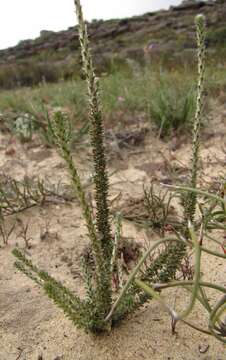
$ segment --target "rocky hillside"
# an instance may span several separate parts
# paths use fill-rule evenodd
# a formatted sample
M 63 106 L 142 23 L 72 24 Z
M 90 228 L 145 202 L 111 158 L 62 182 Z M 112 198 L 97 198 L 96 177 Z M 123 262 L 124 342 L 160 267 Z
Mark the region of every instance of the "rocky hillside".
M 208 46 L 216 52 L 218 48 L 226 47 L 226 0 L 210 1 L 184 1 L 180 6 L 172 7 L 167 11 L 152 12 L 126 19 L 102 21 L 98 20 L 88 24 L 89 34 L 97 69 L 101 72 L 111 71 L 119 66 L 123 66 L 131 59 L 141 62 L 148 56 L 154 57 L 166 54 L 179 57 L 182 51 L 189 56 L 195 46 L 194 23 L 194 16 L 201 12 L 206 14 L 208 25 Z M 0 88 L 11 88 L 18 85 L 34 85 L 44 80 L 52 82 L 62 79 L 69 79 L 80 75 L 78 32 L 77 27 L 72 27 L 67 30 L 58 32 L 42 31 L 38 39 L 21 41 L 17 46 L 0 51 Z

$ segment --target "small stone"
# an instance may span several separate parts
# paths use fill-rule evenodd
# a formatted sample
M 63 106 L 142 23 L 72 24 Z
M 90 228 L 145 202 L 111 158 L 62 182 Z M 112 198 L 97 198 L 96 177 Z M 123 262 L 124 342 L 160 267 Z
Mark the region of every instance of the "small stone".
M 199 352 L 203 354 L 205 354 L 209 349 L 209 344 L 202 344 L 204 345 L 199 345 Z

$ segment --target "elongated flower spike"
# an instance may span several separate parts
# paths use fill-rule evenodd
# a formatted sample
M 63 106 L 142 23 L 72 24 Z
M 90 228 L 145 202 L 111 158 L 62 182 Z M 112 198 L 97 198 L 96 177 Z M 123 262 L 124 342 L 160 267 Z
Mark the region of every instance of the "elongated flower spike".
M 79 36 L 83 66 L 83 70 L 86 77 L 88 93 L 89 105 L 90 135 L 90 140 L 92 148 L 94 172 L 94 176 L 96 209 L 96 226 L 98 238 L 101 244 L 103 256 L 104 272 L 102 275 L 102 281 L 103 289 L 102 294 L 103 300 L 101 305 L 104 313 L 108 311 L 111 305 L 111 262 L 113 247 L 113 241 L 111 232 L 109 216 L 108 197 L 109 179 L 106 164 L 106 159 L 104 139 L 104 132 L 102 114 L 100 103 L 99 88 L 99 81 L 95 73 L 91 54 L 89 46 L 87 27 L 84 20 L 80 0 L 74 0 L 78 22 Z
M 193 138 L 192 151 L 191 174 L 190 187 L 197 188 L 197 183 L 200 157 L 199 153 L 200 147 L 200 130 L 202 122 L 203 114 L 203 102 L 204 86 L 205 64 L 205 53 L 206 48 L 205 44 L 206 32 L 206 21 L 204 15 L 201 14 L 196 16 L 195 21 L 196 26 L 197 42 L 198 69 L 197 97 L 196 98 L 196 111 L 194 120 L 193 125 Z M 197 195 L 194 191 L 194 193 L 188 195 L 185 206 L 185 220 L 193 222 L 195 215 L 197 200 Z

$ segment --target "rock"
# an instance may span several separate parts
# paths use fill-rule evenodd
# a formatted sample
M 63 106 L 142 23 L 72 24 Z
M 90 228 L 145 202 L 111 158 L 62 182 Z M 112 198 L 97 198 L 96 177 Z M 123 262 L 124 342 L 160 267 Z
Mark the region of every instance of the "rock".
M 209 349 L 210 345 L 209 347 L 209 344 L 200 344 L 199 347 L 199 351 L 201 354 L 205 354 Z
M 173 6 L 172 5 L 171 10 L 175 11 L 188 10 L 194 10 L 199 9 L 205 6 L 212 6 L 215 4 L 211 1 L 202 1 L 188 0 L 184 0 L 181 5 L 175 7 Z
M 56 33 L 53 31 L 46 30 L 42 30 L 41 32 L 40 30 L 40 37 L 44 38 L 52 36 L 52 35 Z

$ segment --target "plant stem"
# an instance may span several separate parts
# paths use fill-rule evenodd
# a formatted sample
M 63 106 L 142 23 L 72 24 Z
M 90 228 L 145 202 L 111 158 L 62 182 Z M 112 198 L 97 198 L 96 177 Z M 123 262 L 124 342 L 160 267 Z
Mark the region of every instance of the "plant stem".
M 109 218 L 108 195 L 109 182 L 107 169 L 106 168 L 106 158 L 104 140 L 104 133 L 101 108 L 100 109 L 99 94 L 99 81 L 95 74 L 91 55 L 89 47 L 89 43 L 87 29 L 83 16 L 82 8 L 79 0 L 74 0 L 79 26 L 79 36 L 83 65 L 83 69 L 86 77 L 88 90 L 89 106 L 90 134 L 92 149 L 94 169 L 95 196 L 96 204 L 96 226 L 98 234 L 98 239 L 101 245 L 102 254 L 99 254 L 103 263 L 104 271 L 101 275 L 101 279 L 103 289 L 102 294 L 102 299 L 99 299 L 103 312 L 106 316 L 111 306 L 111 295 L 112 291 L 111 284 L 111 262 L 113 243 Z
M 194 193 L 198 195 L 206 196 L 207 197 L 215 200 L 220 203 L 224 204 L 225 203 L 224 199 L 218 196 L 211 193 L 206 192 L 198 189 L 196 188 L 189 187 L 183 186 L 178 186 L 170 185 L 162 183 L 161 184 L 161 185 L 167 188 L 169 188 L 173 190 L 175 190 L 187 192 Z
M 182 286 L 182 287 L 187 286 L 191 286 L 195 283 L 194 282 L 193 280 L 187 280 L 185 281 L 176 281 L 165 284 L 152 284 L 153 288 L 156 290 L 161 290 L 173 287 Z M 209 282 L 200 281 L 199 284 L 200 286 L 209 288 L 214 289 L 226 294 L 226 288 L 223 287 L 216 284 L 213 284 Z
M 166 237 L 168 238 L 161 239 L 159 240 L 146 251 L 141 258 L 131 273 L 128 279 L 119 296 L 113 305 L 110 312 L 109 313 L 104 321 L 108 321 L 112 316 L 114 312 L 118 306 L 129 288 L 135 277 L 139 271 L 144 262 L 145 262 L 152 251 L 160 245 L 167 242 L 174 242 L 176 241 L 181 243 L 183 241 L 179 239 L 174 237 Z

